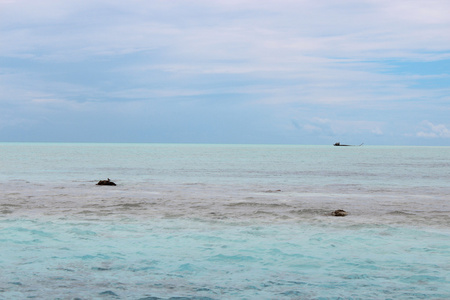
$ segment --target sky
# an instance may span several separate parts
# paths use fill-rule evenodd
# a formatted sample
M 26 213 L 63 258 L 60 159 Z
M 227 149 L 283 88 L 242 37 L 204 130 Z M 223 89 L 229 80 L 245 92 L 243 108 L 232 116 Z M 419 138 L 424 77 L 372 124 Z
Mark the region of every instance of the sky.
M 377 145 L 415 145 L 450 146 L 450 1 L 445 0 L 187 0 L 0 0 L 0 142 L 127 142 L 150 143 L 213 143 L 328 145 L 335 143 Z

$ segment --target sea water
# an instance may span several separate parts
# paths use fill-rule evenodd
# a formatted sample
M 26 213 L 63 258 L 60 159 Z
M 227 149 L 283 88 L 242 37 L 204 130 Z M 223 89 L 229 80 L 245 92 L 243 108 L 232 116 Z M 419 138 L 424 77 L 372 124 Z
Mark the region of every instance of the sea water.
M 0 299 L 307 299 L 450 299 L 450 147 L 383 147 L 379 146 L 345 147 L 321 146 L 129 144 L 76 144 L 0 143 Z M 96 186 L 97 181 L 109 178 L 118 186 Z M 342 208 L 349 213 L 346 217 L 333 217 L 330 212 Z

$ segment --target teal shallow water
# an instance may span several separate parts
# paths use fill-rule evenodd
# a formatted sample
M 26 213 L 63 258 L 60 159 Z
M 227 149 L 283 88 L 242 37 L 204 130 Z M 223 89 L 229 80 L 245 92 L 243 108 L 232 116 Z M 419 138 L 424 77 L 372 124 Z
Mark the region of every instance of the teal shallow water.
M 444 299 L 450 297 L 449 273 L 450 237 L 448 232 L 386 226 L 349 226 L 340 223 L 332 227 L 299 223 L 264 225 L 248 222 L 230 223 L 221 221 L 209 222 L 190 220 L 153 220 L 139 223 L 127 221 L 115 222 L 10 220 L 1 222 L 1 263 L 3 276 L 0 281 L 2 299 L 46 298 L 61 299 L 100 299 L 104 298 L 139 299 L 182 297 L 186 299 L 224 299 L 323 299 L 346 298 L 379 299 Z
M 85 182 L 96 177 L 107 176 L 123 183 L 149 182 L 166 183 L 251 184 L 309 186 L 321 186 L 333 184 L 358 185 L 369 187 L 449 187 L 448 178 L 450 174 L 450 147 L 355 147 L 247 145 L 121 144 L 80 144 L 0 143 L 0 165 L 2 169 L 0 180 L 4 181 L 20 179 L 36 182 L 64 182 L 76 180 Z
M 0 144 L 0 267 L 0 299 L 334 299 L 450 299 L 450 150 L 445 147 L 372 147 L 342 148 L 318 146 L 173 145 L 93 144 Z M 117 183 L 117 187 L 99 187 L 94 184 L 108 176 Z M 329 214 L 335 209 L 347 209 L 349 216 L 337 219 Z

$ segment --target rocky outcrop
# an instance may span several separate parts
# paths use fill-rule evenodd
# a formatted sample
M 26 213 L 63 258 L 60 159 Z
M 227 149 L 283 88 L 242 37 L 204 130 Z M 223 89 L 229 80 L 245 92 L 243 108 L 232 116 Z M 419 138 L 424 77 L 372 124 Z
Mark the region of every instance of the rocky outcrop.
M 117 185 L 114 182 L 110 181 L 109 177 L 107 180 L 101 180 L 96 184 L 99 185 L 115 186 Z
M 332 212 L 332 216 L 336 216 L 343 217 L 348 215 L 348 213 L 344 210 L 340 209 L 338 210 L 334 210 L 336 211 Z

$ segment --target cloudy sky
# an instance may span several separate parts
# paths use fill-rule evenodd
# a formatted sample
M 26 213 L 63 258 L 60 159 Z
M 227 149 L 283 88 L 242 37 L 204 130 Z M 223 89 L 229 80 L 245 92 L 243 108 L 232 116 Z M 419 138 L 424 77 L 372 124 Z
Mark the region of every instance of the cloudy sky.
M 90 142 L 249 143 L 287 144 L 331 144 L 337 141 L 353 144 L 384 145 L 450 145 L 450 0 L 191 0 L 0 0 L 0 141 Z

